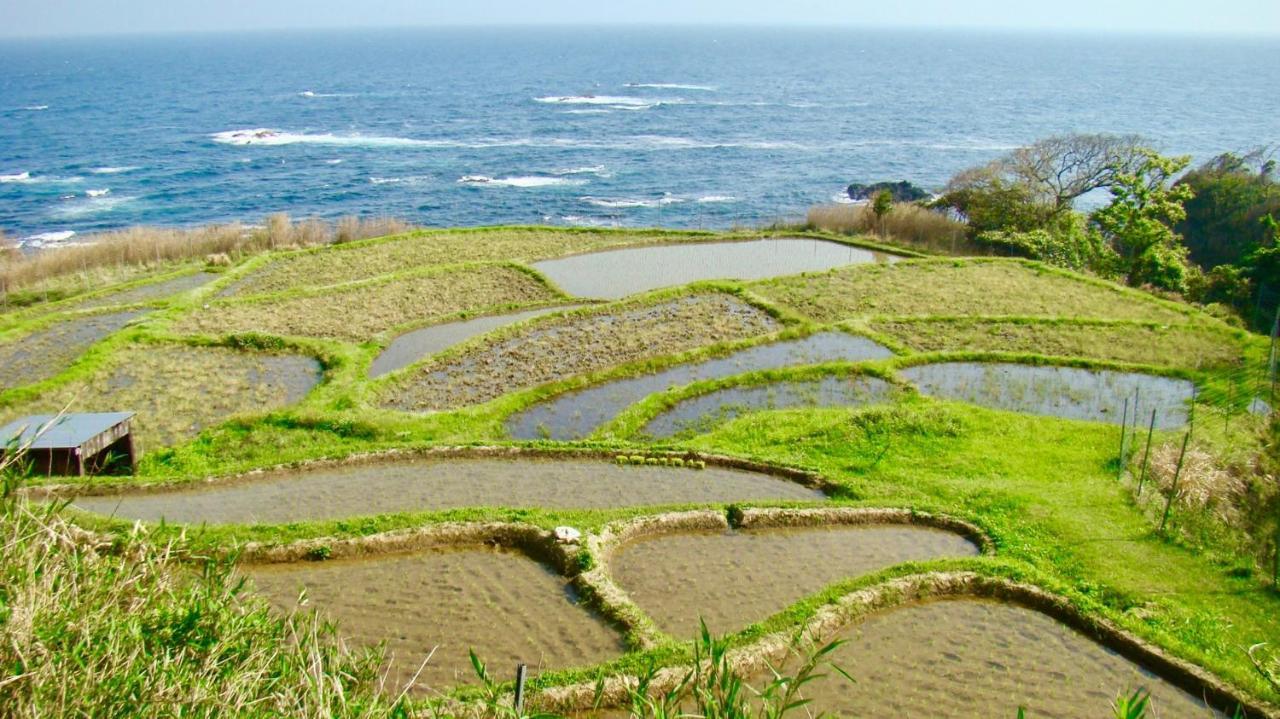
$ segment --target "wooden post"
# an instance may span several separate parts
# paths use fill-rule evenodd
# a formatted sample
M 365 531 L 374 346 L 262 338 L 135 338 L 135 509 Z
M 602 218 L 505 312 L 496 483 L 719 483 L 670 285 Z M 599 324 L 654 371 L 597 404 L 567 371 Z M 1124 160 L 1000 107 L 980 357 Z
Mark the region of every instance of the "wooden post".
M 522 663 L 517 665 L 514 701 L 514 708 L 517 719 L 523 716 L 523 710 L 527 665 Z
M 1171 507 L 1177 492 L 1180 475 L 1183 465 L 1186 450 L 1191 433 L 1189 430 L 1184 436 L 1184 440 L 1182 444 L 1173 479 L 1159 531 L 1164 532 L 1171 511 Z
M 1117 478 L 1123 475 L 1125 460 L 1125 449 L 1127 434 L 1129 399 L 1126 397 L 1124 401 L 1124 405 L 1122 417 L 1120 443 L 1118 463 Z
M 1140 479 L 1137 488 L 1137 494 L 1140 498 L 1147 472 L 1149 456 L 1150 452 L 1157 409 L 1152 409 L 1149 430 L 1140 471 Z

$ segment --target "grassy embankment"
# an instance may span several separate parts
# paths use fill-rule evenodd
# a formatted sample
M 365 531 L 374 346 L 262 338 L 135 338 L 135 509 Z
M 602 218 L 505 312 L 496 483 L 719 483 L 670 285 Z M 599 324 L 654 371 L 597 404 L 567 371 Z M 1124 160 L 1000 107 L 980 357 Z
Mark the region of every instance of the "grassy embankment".
M 0 405 L 17 412 L 30 397 L 64 386 L 135 343 L 157 341 L 294 349 L 321 358 L 327 374 L 324 384 L 292 409 L 243 417 L 206 430 L 189 443 L 147 455 L 138 482 L 182 480 L 262 466 L 381 449 L 504 441 L 501 421 L 510 414 L 559 391 L 832 325 L 867 334 L 901 353 L 898 358 L 857 367 L 831 366 L 824 371 L 869 371 L 892 379 L 894 369 L 913 362 L 976 357 L 1128 368 L 1193 378 L 1212 389 L 1253 376 L 1261 356 L 1261 340 L 1176 304 L 1028 262 L 925 260 L 749 284 L 709 283 L 703 288 L 727 290 L 768 310 L 782 325 L 770 334 L 637 359 L 616 367 L 571 368 L 548 384 L 526 388 L 467 409 L 416 416 L 379 408 L 386 391 L 425 366 L 410 367 L 376 384 L 363 380 L 368 365 L 393 334 L 413 323 L 396 317 L 344 334 L 342 318 L 363 300 L 371 317 L 396 299 L 360 291 L 395 284 L 397 275 L 350 284 L 383 268 L 405 273 L 408 243 L 374 242 L 251 260 L 213 283 L 180 297 L 150 304 L 156 311 L 143 326 L 101 342 L 64 374 L 27 391 L 0 393 Z M 1194 552 L 1174 534 L 1158 534 L 1116 475 L 1117 427 L 1024 416 L 910 396 L 893 407 L 770 413 L 748 416 L 673 447 L 701 449 L 812 469 L 845 488 L 837 503 L 859 506 L 903 506 L 965 518 L 983 528 L 997 543 L 997 556 L 899 567 L 840 583 L 729 638 L 737 644 L 798 623 L 850 589 L 924 569 L 966 569 L 1034 583 L 1064 596 L 1084 613 L 1105 618 L 1264 697 L 1277 698 L 1261 681 L 1244 651 L 1250 644 L 1280 635 L 1280 599 L 1255 570 L 1226 554 Z M 351 537 L 447 521 L 522 521 L 546 528 L 567 523 L 592 532 L 608 522 L 674 508 L 582 512 L 479 508 L 266 527 L 215 527 L 185 530 L 182 547 L 220 550 L 247 540 L 280 543 L 318 537 Z M 667 402 L 718 386 L 709 382 L 647 400 L 586 446 L 643 448 L 620 437 Z M 262 307 L 250 320 L 192 326 L 213 294 L 240 285 L 247 298 L 213 302 L 213 307 Z M 314 299 L 305 312 L 338 317 L 333 334 L 317 329 L 313 338 L 260 336 L 298 320 L 299 299 Z M 455 252 L 438 262 L 504 261 L 505 240 L 488 247 L 483 231 L 437 234 L 488 255 L 459 258 Z M 688 646 L 672 644 L 620 659 L 612 669 L 634 671 L 651 661 L 676 662 L 688 657 Z M 707 235 L 583 233 L 574 249 Z M 1201 412 L 1238 406 L 1239 393 L 1204 392 Z M 562 319 L 552 316 L 500 331 L 508 338 Z M 817 374 L 810 369 L 764 373 L 719 383 Z M 447 354 L 455 358 L 493 345 L 493 338 L 478 338 Z M 544 675 L 542 684 L 591 678 L 590 670 Z M 126 524 L 81 516 L 87 527 L 124 532 Z M 661 291 L 619 305 L 667 300 L 681 291 Z M 175 528 L 155 528 L 153 540 L 178 539 Z M 1253 432 L 1250 418 L 1236 415 L 1236 432 Z M 555 299 L 554 287 L 544 296 L 520 297 L 531 304 Z M 476 311 L 487 312 L 513 304 L 480 302 Z M 332 275 L 324 274 L 325 257 L 339 257 Z M 273 320 L 277 306 L 290 308 L 286 320 Z M 183 338 L 176 334 L 190 327 L 206 334 Z M 360 248 L 371 250 L 368 269 L 359 258 Z M 546 252 L 567 251 L 561 237 Z M 609 304 L 576 313 L 609 312 Z

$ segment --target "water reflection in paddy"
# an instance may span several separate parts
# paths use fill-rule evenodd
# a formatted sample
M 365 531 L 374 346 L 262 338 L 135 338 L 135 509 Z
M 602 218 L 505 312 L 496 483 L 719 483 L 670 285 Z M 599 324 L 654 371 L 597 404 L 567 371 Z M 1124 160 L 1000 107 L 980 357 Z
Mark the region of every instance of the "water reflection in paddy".
M 601 508 L 775 500 L 822 500 L 822 492 L 764 474 L 716 467 L 701 470 L 659 466 L 623 466 L 596 460 L 423 459 L 346 465 L 299 472 L 278 472 L 251 479 L 157 492 L 76 498 L 74 506 L 89 511 L 132 519 L 181 523 L 277 523 L 480 506 L 531 508 Z
M 1039 612 L 1014 605 L 967 599 L 913 605 L 874 614 L 843 633 L 848 642 L 834 653 L 832 661 L 853 675 L 853 684 L 835 674 L 807 686 L 805 696 L 813 700 L 813 709 L 843 716 L 878 717 L 1012 717 L 1024 706 L 1028 717 L 1110 717 L 1110 706 L 1118 696 L 1142 688 L 1152 693 L 1152 715 L 1165 718 L 1214 716 L 1203 702 L 1063 624 Z
M 517 663 L 527 663 L 535 676 L 539 671 L 595 664 L 618 656 L 625 650 L 619 634 L 581 605 L 566 578 L 517 552 L 488 549 L 430 551 L 372 558 L 249 567 L 246 571 L 256 587 L 281 609 L 292 609 L 305 586 L 309 605 L 338 622 L 342 635 L 364 646 L 385 641 L 392 660 L 388 686 L 392 696 L 411 680 L 425 658 L 431 656 L 416 684 L 418 690 L 474 681 L 467 652 L 473 648 L 499 680 L 506 679 Z
M 548 308 L 542 308 L 507 314 L 488 316 L 431 326 L 408 332 L 395 338 L 372 363 L 369 372 L 369 377 L 378 377 L 411 364 L 426 356 L 437 353 L 471 338 L 503 326 L 550 313 L 574 308 L 581 305 L 571 305 Z
M 572 296 L 615 299 L 654 289 L 710 279 L 758 279 L 824 270 L 849 264 L 894 261 L 895 256 L 824 240 L 790 238 L 726 242 L 688 243 L 609 250 L 538 262 L 532 265 Z
M 886 381 L 870 377 L 839 377 L 829 376 L 816 380 L 778 382 L 765 385 L 725 388 L 684 400 L 650 420 L 639 433 L 643 436 L 659 439 L 709 430 L 713 425 L 730 420 L 749 412 L 804 407 L 855 407 L 889 400 L 893 389 Z
M 750 530 L 708 533 L 684 533 L 646 537 L 621 546 L 609 563 L 616 583 L 665 631 L 680 638 L 693 638 L 701 617 L 715 634 L 731 632 L 769 616 L 835 582 L 906 561 L 977 555 L 978 549 L 970 540 L 950 532 L 919 526 L 873 525 Z
M 1186 380 L 1136 373 L 1051 366 L 1040 366 L 1005 363 L 954 362 L 922 365 L 902 370 L 903 377 L 917 385 L 922 393 L 999 409 L 1065 418 L 1120 423 L 1124 414 L 1125 400 L 1129 401 L 1129 420 L 1133 422 L 1136 391 L 1137 416 L 1140 424 L 1148 423 L 1152 409 L 1156 410 L 1156 429 L 1178 427 L 1187 422 L 1188 402 L 1192 397 L 1195 385 Z
M 609 382 L 579 391 L 565 394 L 517 413 L 508 419 L 507 428 L 512 437 L 523 439 L 550 438 L 564 440 L 585 437 L 614 418 L 625 408 L 652 394 L 696 381 L 713 379 L 754 371 L 828 362 L 847 362 L 878 359 L 893 356 L 889 350 L 866 338 L 836 331 L 818 333 L 801 339 L 787 340 L 743 349 L 725 357 L 681 364 L 656 373 Z

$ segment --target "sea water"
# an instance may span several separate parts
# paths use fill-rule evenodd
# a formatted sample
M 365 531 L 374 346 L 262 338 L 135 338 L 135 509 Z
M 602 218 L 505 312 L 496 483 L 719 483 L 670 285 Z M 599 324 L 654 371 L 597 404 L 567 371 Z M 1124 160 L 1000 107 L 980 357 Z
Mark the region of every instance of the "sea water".
M 1196 160 L 1280 140 L 1280 41 L 1273 39 L 1145 37 L 839 29 L 605 29 L 584 27 L 276 33 L 0 41 L 0 230 L 49 245 L 77 241 L 73 234 L 137 224 L 187 225 L 236 220 L 252 223 L 277 210 L 298 217 L 389 215 L 432 226 L 525 223 L 718 228 L 798 216 L 810 205 L 841 199 L 848 182 L 907 179 L 936 190 L 955 172 L 1047 135 L 1068 132 L 1143 133 L 1167 153 L 1190 153 Z

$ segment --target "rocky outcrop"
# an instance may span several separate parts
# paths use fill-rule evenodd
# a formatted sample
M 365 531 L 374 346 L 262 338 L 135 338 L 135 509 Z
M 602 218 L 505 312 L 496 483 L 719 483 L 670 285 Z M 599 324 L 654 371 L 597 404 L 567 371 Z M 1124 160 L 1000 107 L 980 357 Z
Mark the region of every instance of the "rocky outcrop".
M 856 201 L 871 200 L 882 191 L 887 190 L 891 193 L 894 202 L 914 202 L 930 198 L 932 194 L 906 180 L 895 182 L 886 181 L 867 184 L 853 183 L 848 186 L 847 193 L 850 198 Z

